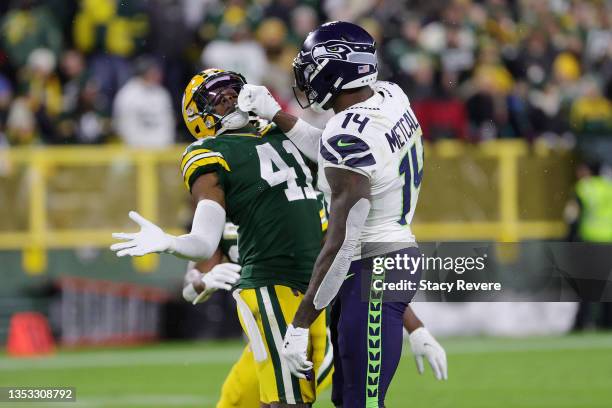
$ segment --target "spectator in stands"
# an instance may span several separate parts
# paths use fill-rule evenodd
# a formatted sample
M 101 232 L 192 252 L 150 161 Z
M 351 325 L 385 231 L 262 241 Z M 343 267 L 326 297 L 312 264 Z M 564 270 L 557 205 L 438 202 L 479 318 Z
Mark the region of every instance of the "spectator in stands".
M 475 43 L 471 30 L 463 29 L 457 26 L 448 26 L 446 32 L 446 49 L 440 57 L 441 61 L 441 67 L 443 71 L 456 74 L 457 78 L 465 79 L 472 70 L 475 64 L 474 51 Z
M 544 85 L 542 89 L 535 89 L 530 91 L 529 96 L 529 110 L 530 122 L 533 124 L 533 128 L 536 133 L 541 135 L 546 133 L 560 135 L 567 130 L 566 121 L 563 120 L 562 113 L 562 96 L 559 88 L 554 82 L 550 82 Z
M 120 138 L 126 145 L 136 147 L 159 148 L 171 145 L 175 138 L 175 118 L 172 106 L 171 96 L 167 90 L 161 86 L 162 78 L 161 66 L 153 59 L 148 57 L 140 57 L 135 66 L 137 74 L 124 85 L 117 94 L 113 106 L 113 113 L 114 127 Z
M 307 35 L 317 27 L 319 23 L 316 11 L 311 7 L 307 5 L 302 5 L 293 9 L 291 13 L 291 20 L 290 25 L 292 32 L 290 33 L 291 39 L 294 45 L 300 47 Z
M 66 141 L 71 143 L 86 144 L 103 143 L 107 140 L 111 132 L 111 121 L 107 111 L 105 109 L 104 97 L 100 92 L 97 82 L 91 77 L 78 89 L 77 102 L 72 109 L 63 112 L 58 130 Z
M 13 100 L 7 115 L 6 128 L 6 133 L 8 141 L 11 145 L 21 145 L 30 144 L 35 141 L 36 131 L 36 120 L 34 114 L 30 108 L 28 100 L 25 96 L 21 95 Z
M 411 101 L 418 101 L 432 99 L 435 94 L 434 74 L 435 75 L 432 59 L 424 55 L 422 55 L 416 62 L 416 67 L 412 73 L 403 84 L 407 88 L 407 93 L 410 97 Z
M 511 131 L 513 137 L 521 137 L 531 141 L 534 137 L 534 131 L 531 119 L 533 118 L 532 113 L 532 108 L 529 99 L 529 88 L 525 81 L 517 81 L 514 84 L 512 89 L 507 98 L 508 116 L 509 124 Z
M 420 66 L 424 57 L 424 53 L 419 44 L 419 37 L 421 30 L 421 25 L 419 19 L 407 17 L 402 23 L 398 33 L 392 33 L 398 35 L 393 35 L 384 45 L 391 69 L 394 74 L 392 80 L 407 89 L 409 81 Z M 407 93 L 413 98 L 410 92 Z
M 323 8 L 329 20 L 355 21 L 360 17 L 367 15 L 375 6 L 377 2 L 376 0 L 328 0 L 323 3 Z
M 298 53 L 298 48 L 287 40 L 288 30 L 283 21 L 277 18 L 268 18 L 261 23 L 257 31 L 257 38 L 259 42 L 264 48 L 268 62 L 268 67 L 262 79 L 263 83 L 269 87 L 275 95 L 279 96 L 282 101 L 287 101 L 294 97 L 291 89 L 293 82 L 291 66 L 294 56 Z
M 580 94 L 580 79 L 582 74 L 581 69 L 581 65 L 575 54 L 563 51 L 565 52 L 558 53 L 553 62 L 553 77 L 551 82 L 555 83 L 561 90 L 561 102 L 564 113 L 568 113 L 572 101 Z
M 149 30 L 145 49 L 159 60 L 163 70 L 164 84 L 173 98 L 173 105 L 179 107 L 185 84 L 192 75 L 191 66 L 186 59 L 187 50 L 190 45 L 192 33 L 186 24 L 183 12 L 183 0 L 150 0 L 145 4 L 149 23 Z
M 42 4 L 35 0 L 15 0 L 13 4 L 13 8 L 3 17 L 0 23 L 0 40 L 9 58 L 11 65 L 16 69 L 25 65 L 29 56 L 35 49 L 47 48 L 58 58 L 63 43 L 61 30 L 46 5 Z
M 86 82 L 88 77 L 86 70 L 85 61 L 82 54 L 76 50 L 67 50 L 62 56 L 60 66 L 61 64 L 61 73 L 64 81 L 63 90 L 63 111 L 66 112 L 74 111 L 77 107 L 80 93 Z
M 63 108 L 57 129 L 61 139 L 67 143 L 99 143 L 106 140 L 110 132 L 110 112 L 107 108 L 109 105 L 104 96 L 100 91 L 98 83 L 88 75 L 83 56 L 79 51 L 69 50 L 62 55 L 61 66 L 61 72 L 64 79 L 63 92 Z
M 13 95 L 13 91 L 12 86 L 9 80 L 4 75 L 0 74 L 0 147 L 8 145 L 8 137 L 6 133 L 6 129 L 7 119 L 9 109 L 12 99 Z
M 518 59 L 520 63 L 520 77 L 525 78 L 531 85 L 540 85 L 546 80 L 547 76 L 550 71 L 554 55 L 554 51 L 550 46 L 543 32 L 539 31 L 533 31 L 520 49 Z
M 298 5 L 296 0 L 272 0 L 269 4 L 264 11 L 264 15 L 270 18 L 276 18 L 282 21 L 285 25 L 289 25 L 291 22 L 291 16 L 293 11 Z
M 284 104 L 294 107 L 290 86 L 294 80 L 289 65 L 296 49 L 310 30 L 325 20 L 346 19 L 363 24 L 378 41 L 380 78 L 394 81 L 406 89 L 417 111 L 425 106 L 421 121 L 428 137 L 461 137 L 465 116 L 470 120 L 473 140 L 510 136 L 530 138 L 612 131 L 607 118 L 612 90 L 612 20 L 607 2 L 582 2 L 525 0 L 517 1 L 413 0 L 409 8 L 401 1 L 328 0 L 324 2 L 287 0 L 256 2 L 245 0 L 77 0 L 61 8 L 62 0 L 6 0 L 0 9 L 7 10 L 0 20 L 0 70 L 8 79 L 14 92 L 5 113 L 5 134 L 14 143 L 40 141 L 54 143 L 77 140 L 62 119 L 60 132 L 53 120 L 53 80 L 46 81 L 45 92 L 30 92 L 31 81 L 23 68 L 33 49 L 46 48 L 61 60 L 63 119 L 75 117 L 75 104 L 83 98 L 103 117 L 110 112 L 115 94 L 131 76 L 135 59 L 144 52 L 155 55 L 162 65 L 165 88 L 169 90 L 176 107 L 187 75 L 204 67 L 215 66 L 244 72 L 249 82 L 266 84 Z M 591 76 L 601 85 L 593 92 L 584 92 L 581 78 Z M 73 44 L 77 50 L 61 54 L 63 44 Z M 37 102 L 43 99 L 45 108 L 42 112 Z M 90 77 L 97 79 L 83 90 Z M 48 77 L 58 77 L 55 69 Z
M 500 133 L 500 123 L 499 116 L 504 114 L 504 109 L 500 105 L 500 101 L 495 91 L 494 77 L 484 70 L 481 70 L 479 74 L 474 80 L 474 91 L 467 100 L 466 103 L 471 130 L 471 137 L 476 141 L 489 140 L 498 137 Z
M 56 63 L 56 57 L 50 49 L 40 48 L 34 50 L 28 57 L 27 64 L 19 73 L 20 80 L 19 89 L 20 97 L 15 106 L 15 111 L 9 114 L 11 121 L 11 129 L 10 134 L 16 144 L 30 143 L 36 141 L 35 136 L 39 137 L 41 141 L 48 143 L 58 143 L 56 128 L 57 120 L 62 108 L 62 88 L 58 77 L 55 73 Z M 13 122 L 16 118 L 23 118 L 24 124 Z M 34 122 L 31 129 L 32 117 Z
M 582 135 L 589 134 L 604 134 L 612 132 L 612 103 L 603 96 L 599 85 L 594 78 L 585 78 L 582 84 L 583 90 L 581 96 L 575 100 L 571 108 L 570 117 L 570 123 L 575 132 Z
M 89 60 L 91 75 L 97 79 L 102 93 L 106 96 L 106 101 L 111 102 L 118 89 L 127 81 L 131 74 L 129 58 L 136 54 L 142 49 L 142 43 L 147 33 L 148 23 L 141 0 L 122 1 L 118 0 L 80 0 L 80 9 L 74 19 L 73 36 L 75 44 L 80 51 L 90 56 Z

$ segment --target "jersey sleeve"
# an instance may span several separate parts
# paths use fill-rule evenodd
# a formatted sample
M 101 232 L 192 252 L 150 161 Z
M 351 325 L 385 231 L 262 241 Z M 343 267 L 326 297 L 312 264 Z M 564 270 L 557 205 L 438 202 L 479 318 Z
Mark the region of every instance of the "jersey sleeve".
M 183 154 L 181 162 L 181 173 L 186 187 L 190 192 L 193 185 L 199 176 L 207 173 L 216 172 L 219 176 L 220 181 L 222 185 L 226 173 L 231 171 L 230 167 L 226 158 L 220 150 L 213 143 L 204 143 L 206 140 L 196 142 L 188 147 Z
M 354 171 L 367 177 L 371 178 L 377 163 L 374 152 L 364 135 L 352 133 L 340 128 L 330 130 L 326 129 L 321 140 L 320 149 L 321 156 L 323 160 L 323 167 L 334 167 Z

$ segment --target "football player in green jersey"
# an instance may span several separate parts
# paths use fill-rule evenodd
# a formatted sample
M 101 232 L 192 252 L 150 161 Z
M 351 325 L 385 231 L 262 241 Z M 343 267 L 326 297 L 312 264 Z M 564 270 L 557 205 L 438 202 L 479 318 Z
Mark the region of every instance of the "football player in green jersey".
M 186 301 L 195 305 L 207 300 L 215 290 L 230 290 L 226 287 L 219 287 L 215 289 L 216 284 L 209 285 L 210 279 L 222 283 L 224 274 L 233 273 L 232 269 L 239 261 L 239 255 L 237 243 L 238 239 L 237 228 L 234 224 L 226 223 L 221 243 L 217 252 L 211 259 L 197 263 L 189 262 L 184 282 L 183 296 Z M 239 358 L 233 365 L 223 383 L 219 399 L 215 408 L 259 408 L 260 404 L 258 379 L 256 375 L 256 364 L 251 347 L 247 344 Z M 317 372 L 316 383 L 317 394 L 331 385 L 331 380 L 333 372 L 333 348 L 328 327 L 325 354 Z M 323 207 L 320 211 L 322 231 L 326 231 L 327 224 L 326 213 Z M 329 325 L 329 315 L 326 315 L 326 324 Z
M 219 246 L 226 219 L 238 225 L 241 274 L 233 295 L 237 302 L 242 326 L 248 336 L 255 361 L 262 406 L 310 406 L 316 398 L 316 377 L 324 357 L 327 337 L 324 313 L 311 327 L 309 340 L 313 369 L 305 379 L 293 376 L 280 353 L 283 338 L 307 287 L 315 260 L 321 247 L 322 234 L 316 193 L 312 187 L 312 177 L 302 155 L 289 139 L 272 123 L 259 131 L 250 121 L 248 113 L 236 109 L 237 97 L 246 80 L 239 74 L 217 69 L 208 69 L 194 76 L 187 86 L 182 103 L 183 115 L 188 128 L 198 140 L 187 148 L 181 160 L 181 171 L 186 186 L 197 203 L 191 232 L 180 236 L 169 235 L 156 225 L 132 211 L 128 216 L 142 227 L 138 233 L 116 233 L 113 237 L 125 241 L 111 246 L 118 256 L 140 256 L 150 253 L 168 253 L 194 260 L 210 259 Z M 236 284 L 236 275 L 226 273 L 226 284 Z

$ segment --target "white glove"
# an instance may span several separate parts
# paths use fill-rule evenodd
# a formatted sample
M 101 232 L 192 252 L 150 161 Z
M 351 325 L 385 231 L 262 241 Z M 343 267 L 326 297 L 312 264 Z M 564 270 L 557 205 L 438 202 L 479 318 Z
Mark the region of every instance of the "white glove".
M 447 364 L 447 360 L 445 351 L 439 343 L 435 339 L 426 328 L 421 327 L 410 333 L 409 338 L 411 349 L 416 361 L 417 369 L 420 374 L 423 374 L 424 368 L 423 356 L 426 357 L 434 373 L 435 377 L 439 380 L 448 380 Z
M 205 286 L 205 290 L 199 294 L 195 290 L 192 283 L 188 284 L 183 290 L 183 296 L 185 300 L 195 305 L 202 302 L 206 301 L 217 289 L 221 289 L 229 291 L 235 283 L 237 283 L 240 278 L 240 274 L 241 266 L 233 263 L 223 263 L 215 266 L 207 273 L 203 274 L 201 280 Z
M 290 371 L 295 376 L 302 379 L 310 379 L 310 371 L 314 364 L 307 359 L 307 351 L 309 335 L 309 329 L 303 328 L 297 328 L 290 324 L 287 328 L 282 348 L 282 356 L 286 361 Z
M 265 86 L 245 84 L 239 94 L 237 102 L 239 109 L 245 112 L 253 112 L 258 116 L 271 122 L 277 112 L 281 110 L 280 106 Z
M 142 256 L 151 253 L 167 252 L 171 250 L 175 237 L 166 233 L 159 227 L 146 219 L 134 211 L 130 211 L 128 216 L 142 228 L 138 233 L 112 233 L 113 238 L 126 241 L 111 245 L 110 250 L 117 252 L 118 258 L 126 255 L 133 256 Z

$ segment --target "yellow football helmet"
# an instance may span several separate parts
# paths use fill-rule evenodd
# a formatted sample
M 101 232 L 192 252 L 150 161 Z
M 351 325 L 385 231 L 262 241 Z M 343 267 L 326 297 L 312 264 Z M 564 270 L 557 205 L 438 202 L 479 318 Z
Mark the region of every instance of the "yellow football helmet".
M 210 68 L 200 72 L 193 77 L 187 85 L 182 98 L 182 114 L 186 125 L 192 135 L 197 139 L 216 136 L 225 130 L 222 125 L 223 117 L 215 113 L 215 105 L 219 102 L 220 96 L 220 91 L 229 87 L 233 89 L 238 93 L 246 82 L 245 78 L 240 74 L 235 72 L 214 68 Z

